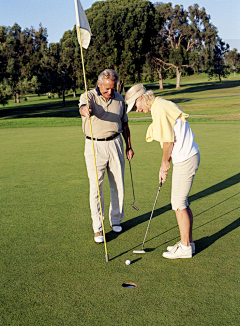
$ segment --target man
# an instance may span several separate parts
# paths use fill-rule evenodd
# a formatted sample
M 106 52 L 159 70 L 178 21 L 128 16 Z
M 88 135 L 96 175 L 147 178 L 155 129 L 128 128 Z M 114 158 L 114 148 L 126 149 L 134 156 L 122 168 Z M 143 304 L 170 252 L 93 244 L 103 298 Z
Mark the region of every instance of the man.
M 106 168 L 108 176 L 111 193 L 111 200 L 109 210 L 109 219 L 111 228 L 115 232 L 122 232 L 121 222 L 124 216 L 124 210 L 123 206 L 124 198 L 124 173 L 125 163 L 123 141 L 121 135 L 122 132 L 126 145 L 126 155 L 129 162 L 132 158 L 134 153 L 131 147 L 130 132 L 128 125 L 128 118 L 126 112 L 125 103 L 123 97 L 115 91 L 118 80 L 118 76 L 115 71 L 106 68 L 98 77 L 97 88 L 88 92 L 89 110 L 87 106 L 86 93 L 81 95 L 79 105 L 82 118 L 82 127 L 83 131 L 86 136 L 84 153 L 90 186 L 90 205 L 94 234 L 94 241 L 99 244 L 104 242 L 98 193 L 93 152 L 89 119 L 91 115 L 91 121 L 96 161 L 98 178 L 103 216 L 104 216 L 103 182 Z

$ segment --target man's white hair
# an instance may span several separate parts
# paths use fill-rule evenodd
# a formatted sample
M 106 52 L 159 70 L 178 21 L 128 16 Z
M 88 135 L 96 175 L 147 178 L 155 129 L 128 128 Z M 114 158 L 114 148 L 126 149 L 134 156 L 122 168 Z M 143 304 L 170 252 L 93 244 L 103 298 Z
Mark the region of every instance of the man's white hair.
M 106 69 L 100 73 L 98 77 L 98 82 L 99 80 L 100 85 L 102 85 L 103 79 L 109 79 L 115 82 L 115 85 L 118 81 L 118 76 L 116 72 L 114 70 L 110 69 Z

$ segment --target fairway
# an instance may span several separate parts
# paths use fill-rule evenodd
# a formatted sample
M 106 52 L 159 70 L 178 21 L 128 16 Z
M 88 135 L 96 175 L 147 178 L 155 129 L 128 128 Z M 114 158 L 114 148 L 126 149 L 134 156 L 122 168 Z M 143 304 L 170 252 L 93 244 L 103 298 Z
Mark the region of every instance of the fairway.
M 30 128 L 10 128 L 0 129 L 1 149 L 0 178 L 1 182 L 0 289 L 0 325 L 194 325 L 239 325 L 239 231 L 240 167 L 239 150 L 240 132 L 239 123 L 230 122 L 220 123 L 193 123 L 189 120 L 201 152 L 201 162 L 189 198 L 195 219 L 193 230 L 196 252 L 192 259 L 168 260 L 161 257 L 167 247 L 180 239 L 175 215 L 170 206 L 171 176 L 162 187 L 145 244 L 146 254 L 142 255 L 133 254 L 133 249 L 140 249 L 158 189 L 158 172 L 162 153 L 158 142 L 145 143 L 145 135 L 149 122 L 130 122 L 132 145 L 135 152 L 132 167 L 137 212 L 131 206 L 133 200 L 129 166 L 126 161 L 125 178 L 125 217 L 122 224 L 124 232 L 116 235 L 111 231 L 108 219 L 109 189 L 107 177 L 104 186 L 106 219 L 105 224 L 109 262 L 105 262 L 104 245 L 96 245 L 93 241 L 89 204 L 89 187 L 84 158 L 84 137 L 80 125 Z M 134 282 L 137 286 L 132 289 L 121 287 L 124 282 Z M 127 259 L 132 260 L 129 266 L 124 265 Z

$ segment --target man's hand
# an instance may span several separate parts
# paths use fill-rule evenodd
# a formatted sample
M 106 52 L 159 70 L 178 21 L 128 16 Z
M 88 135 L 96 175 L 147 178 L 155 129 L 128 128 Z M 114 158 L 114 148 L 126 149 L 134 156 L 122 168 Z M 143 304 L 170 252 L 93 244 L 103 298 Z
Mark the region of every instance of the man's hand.
M 87 105 L 83 105 L 81 106 L 79 111 L 80 111 L 81 116 L 86 117 L 88 119 L 90 118 L 92 111 L 93 110 L 89 108 L 89 111 Z
M 126 156 L 129 161 L 133 158 L 134 152 L 131 147 L 130 134 L 130 132 L 129 127 L 127 122 L 123 123 L 123 137 L 125 141 L 126 145 Z
M 134 151 L 131 149 L 133 148 L 128 148 L 130 149 L 126 149 L 126 155 L 128 160 L 131 161 L 132 157 L 133 159 Z

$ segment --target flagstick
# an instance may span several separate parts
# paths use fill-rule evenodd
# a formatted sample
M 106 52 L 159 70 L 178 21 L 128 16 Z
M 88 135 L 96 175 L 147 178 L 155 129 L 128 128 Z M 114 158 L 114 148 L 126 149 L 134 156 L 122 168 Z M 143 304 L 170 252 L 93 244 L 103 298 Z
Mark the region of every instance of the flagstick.
M 102 210 L 101 200 L 99 186 L 97 170 L 95 154 L 93 139 L 92 128 L 91 121 L 91 117 L 89 117 L 89 121 L 90 127 L 91 136 L 93 152 L 95 168 L 96 178 L 98 191 L 99 203 L 100 208 L 102 225 L 103 231 L 104 242 L 105 248 L 105 254 L 106 262 L 110 261 L 109 260 L 109 257 L 107 252 L 107 248 L 105 234 L 103 217 Z M 81 55 L 83 70 L 84 81 L 86 94 L 87 103 L 88 111 L 89 109 L 89 103 L 87 90 L 87 86 L 86 79 L 84 62 L 83 55 L 82 45 L 81 36 L 80 27 L 76 26 L 79 37 L 80 43 Z

